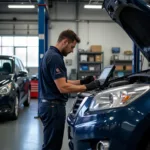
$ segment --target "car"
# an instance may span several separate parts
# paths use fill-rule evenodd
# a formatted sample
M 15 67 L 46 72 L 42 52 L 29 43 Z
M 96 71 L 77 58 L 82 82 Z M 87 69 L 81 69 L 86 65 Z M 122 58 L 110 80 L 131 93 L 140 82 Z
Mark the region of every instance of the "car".
M 1 54 L 0 59 L 0 115 L 1 117 L 5 116 L 9 116 L 11 119 L 15 120 L 18 118 L 19 112 L 19 106 L 22 104 L 24 104 L 24 106 L 29 106 L 30 104 L 30 81 L 28 77 L 28 73 L 21 60 L 18 58 L 14 56 L 2 56 Z
M 91 92 L 79 93 L 70 112 L 67 117 L 69 146 L 70 150 L 150 150 L 150 69 L 127 75 L 123 77 L 117 78 L 110 78 L 113 74 L 115 66 L 107 66 L 102 72 L 98 79 L 102 85 L 99 88 Z M 148 61 L 150 61 L 150 0 L 104 0 L 103 6 L 106 10 L 112 19 L 122 27 L 140 50 Z

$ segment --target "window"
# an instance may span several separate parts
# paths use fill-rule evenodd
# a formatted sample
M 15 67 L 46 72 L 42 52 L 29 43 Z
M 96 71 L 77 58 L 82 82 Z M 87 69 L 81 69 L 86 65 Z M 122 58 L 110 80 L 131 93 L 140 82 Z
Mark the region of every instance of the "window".
M 13 46 L 13 37 L 7 36 L 3 36 L 2 39 L 2 46 Z
M 12 47 L 2 47 L 2 53 L 0 54 L 4 55 L 8 55 L 10 56 L 14 55 L 14 48 Z
M 27 55 L 26 57 L 27 51 L 26 53 L 27 50 L 25 46 L 25 48 L 23 47 L 16 47 L 15 50 L 15 55 L 22 61 L 25 66 L 27 65 L 27 61 L 26 59 Z M 33 55 L 33 54 L 32 53 L 32 55 Z
M 30 67 L 38 67 L 38 47 L 28 47 L 27 52 L 28 52 L 27 57 L 28 57 L 28 61 L 27 64 L 28 62 L 27 66 Z
M 38 54 L 39 40 L 37 36 L 0 36 L 0 55 L 10 55 L 8 56 L 16 55 L 21 61 L 25 67 L 38 67 Z
M 27 46 L 34 46 L 38 47 L 39 46 L 38 41 L 38 37 L 28 37 L 27 40 Z
M 21 71 L 20 65 L 18 61 L 19 60 L 15 58 L 15 72 L 18 73 L 19 73 L 20 69 Z
M 20 66 L 22 71 L 25 69 L 21 61 L 21 60 L 18 59 Z
M 17 36 L 15 36 L 14 39 L 14 46 L 27 46 L 27 37 Z

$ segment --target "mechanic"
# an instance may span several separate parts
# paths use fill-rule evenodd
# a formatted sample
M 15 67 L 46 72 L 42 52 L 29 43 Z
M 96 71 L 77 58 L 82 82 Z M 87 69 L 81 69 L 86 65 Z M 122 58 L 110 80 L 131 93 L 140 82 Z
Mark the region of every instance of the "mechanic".
M 100 86 L 100 84 L 98 80 L 94 80 L 93 76 L 88 76 L 85 78 L 81 80 L 77 80 L 73 81 L 71 80 L 67 80 L 67 70 L 64 63 L 63 57 L 66 56 L 73 51 L 77 43 L 80 43 L 80 40 L 78 36 L 71 30 L 64 30 L 60 35 L 57 42 L 56 46 L 50 46 L 49 50 L 45 53 L 42 60 L 40 65 L 39 84 L 40 89 L 39 96 L 39 114 L 44 127 L 43 133 L 44 135 L 44 143 L 42 147 L 42 150 L 61 150 L 63 138 L 65 121 L 66 117 L 66 111 L 65 109 L 66 103 L 68 99 L 68 93 L 85 92 L 83 91 L 91 90 L 95 89 Z

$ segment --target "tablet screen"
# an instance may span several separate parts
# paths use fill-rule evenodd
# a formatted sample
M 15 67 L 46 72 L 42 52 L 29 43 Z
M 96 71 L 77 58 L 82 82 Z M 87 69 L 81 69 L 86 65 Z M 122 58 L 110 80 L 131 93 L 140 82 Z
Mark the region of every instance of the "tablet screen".
M 113 68 L 105 68 L 102 72 L 99 78 L 99 80 L 103 80 L 107 79 L 107 78 L 109 75 L 112 69 Z

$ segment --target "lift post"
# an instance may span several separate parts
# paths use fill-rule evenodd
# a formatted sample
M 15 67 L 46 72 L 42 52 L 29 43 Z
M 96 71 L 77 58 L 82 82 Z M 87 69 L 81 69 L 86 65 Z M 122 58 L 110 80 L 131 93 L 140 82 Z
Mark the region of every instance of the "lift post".
M 38 61 L 39 59 L 38 64 L 38 77 L 39 79 L 40 64 L 44 54 L 47 51 L 48 47 L 48 36 L 49 38 L 48 34 L 49 20 L 49 14 L 48 5 L 47 1 L 43 0 L 37 0 L 38 4 L 38 27 L 39 43 L 39 56 Z M 39 83 L 38 86 L 38 92 L 39 94 L 40 87 Z M 34 117 L 36 118 L 39 118 L 39 113 L 38 116 Z M 38 98 L 38 103 L 39 101 L 39 96 Z

